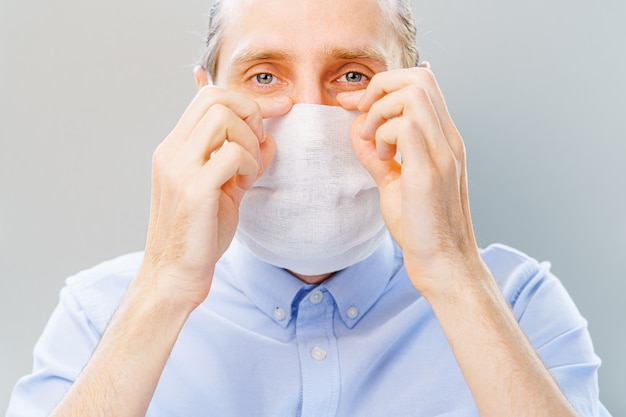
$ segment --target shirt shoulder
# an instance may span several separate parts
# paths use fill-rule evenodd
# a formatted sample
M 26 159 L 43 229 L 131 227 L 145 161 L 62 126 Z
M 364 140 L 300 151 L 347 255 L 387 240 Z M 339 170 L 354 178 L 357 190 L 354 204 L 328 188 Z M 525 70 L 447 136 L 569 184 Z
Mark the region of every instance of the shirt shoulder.
M 491 272 L 507 301 L 512 305 L 516 304 L 520 295 L 526 287 L 534 283 L 538 284 L 546 281 L 559 280 L 550 273 L 551 264 L 548 262 L 541 262 L 519 250 L 500 243 L 494 243 L 481 250 L 481 257 Z
M 71 296 L 100 333 L 102 333 L 109 320 L 121 301 L 130 283 L 136 275 L 143 260 L 143 252 L 134 252 L 103 262 L 67 278 L 65 287 L 62 291 L 61 297 L 66 296 Z

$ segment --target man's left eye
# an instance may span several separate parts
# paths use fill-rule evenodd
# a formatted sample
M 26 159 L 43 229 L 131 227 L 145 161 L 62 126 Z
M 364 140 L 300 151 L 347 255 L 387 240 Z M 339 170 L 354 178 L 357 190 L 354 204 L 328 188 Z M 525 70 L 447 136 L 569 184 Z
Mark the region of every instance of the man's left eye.
M 275 77 L 271 74 L 267 73 L 260 73 L 262 74 L 258 74 L 255 76 L 257 83 L 268 85 L 266 84 L 271 84 L 274 78 Z
M 341 81 L 352 83 L 355 83 L 360 82 L 363 80 L 364 76 L 363 74 L 356 72 L 348 72 L 338 79 Z

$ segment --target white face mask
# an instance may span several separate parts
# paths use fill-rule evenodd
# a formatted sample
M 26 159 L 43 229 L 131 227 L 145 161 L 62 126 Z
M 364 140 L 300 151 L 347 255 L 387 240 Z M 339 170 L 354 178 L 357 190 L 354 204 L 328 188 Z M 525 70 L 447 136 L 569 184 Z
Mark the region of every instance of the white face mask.
M 350 124 L 359 113 L 348 111 L 340 107 L 297 103 L 285 116 L 265 120 L 265 130 L 275 138 L 278 152 L 264 174 L 245 195 L 240 205 L 240 218 L 236 237 L 258 257 L 269 263 L 303 275 L 318 275 L 343 269 L 364 259 L 374 252 L 387 233 L 380 211 L 378 190 L 372 178 L 358 161 L 350 144 Z

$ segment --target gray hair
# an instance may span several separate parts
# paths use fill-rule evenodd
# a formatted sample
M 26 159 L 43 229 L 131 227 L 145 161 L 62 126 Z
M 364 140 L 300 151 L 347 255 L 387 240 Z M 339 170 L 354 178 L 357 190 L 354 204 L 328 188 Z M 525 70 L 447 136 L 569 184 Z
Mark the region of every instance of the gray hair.
M 398 34 L 402 47 L 402 66 L 408 68 L 418 65 L 419 55 L 416 43 L 416 27 L 414 19 L 410 0 L 377 0 L 382 3 L 386 3 L 388 7 L 381 3 L 381 8 L 385 11 L 394 31 Z M 207 47 L 200 64 L 214 82 L 217 69 L 217 62 L 225 20 L 225 16 L 226 12 L 222 6 L 225 0 L 214 0 L 209 16 L 209 27 L 206 42 Z

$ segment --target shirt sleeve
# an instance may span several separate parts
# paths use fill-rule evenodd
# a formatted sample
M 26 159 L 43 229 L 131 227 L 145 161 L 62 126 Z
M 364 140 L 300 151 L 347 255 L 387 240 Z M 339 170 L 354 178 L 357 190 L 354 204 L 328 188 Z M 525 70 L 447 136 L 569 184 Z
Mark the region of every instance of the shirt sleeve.
M 498 280 L 504 295 L 508 300 L 521 327 L 537 351 L 545 365 L 557 381 L 563 393 L 581 417 L 611 417 L 599 400 L 598 371 L 601 361 L 595 353 L 587 324 L 559 279 L 551 273 L 549 262 L 539 263 L 533 259 L 506 247 L 509 256 L 517 259 L 509 265 L 516 265 L 506 272 L 507 278 L 502 279 L 505 268 L 497 267 Z
M 21 378 L 17 383 L 11 397 L 6 417 L 39 417 L 48 416 L 70 387 L 90 357 L 98 342 L 100 335 L 81 306 L 72 294 L 68 287 L 64 287 L 60 294 L 60 301 L 50 318 L 34 349 L 34 360 L 32 373 Z

